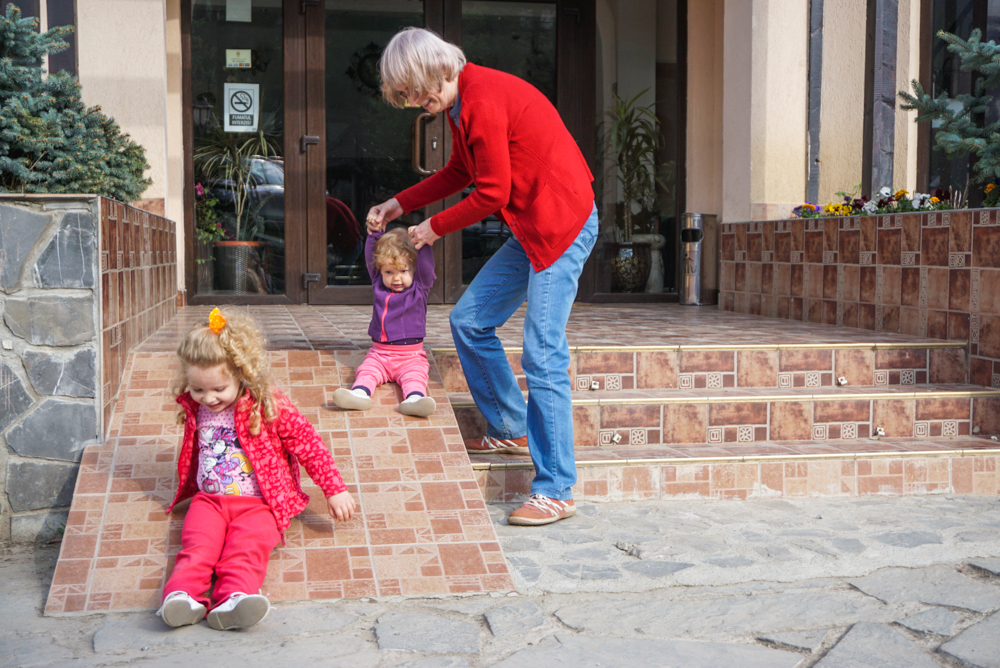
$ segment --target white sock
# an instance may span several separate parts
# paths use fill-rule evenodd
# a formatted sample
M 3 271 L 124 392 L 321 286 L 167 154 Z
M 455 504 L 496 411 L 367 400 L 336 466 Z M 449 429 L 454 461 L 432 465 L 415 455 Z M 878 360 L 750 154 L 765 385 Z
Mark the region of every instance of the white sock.
M 363 390 L 359 388 L 351 389 L 351 393 L 356 396 L 363 398 L 369 398 L 369 394 Z
M 415 394 L 406 398 L 402 403 L 412 403 L 424 398 L 424 396 Z

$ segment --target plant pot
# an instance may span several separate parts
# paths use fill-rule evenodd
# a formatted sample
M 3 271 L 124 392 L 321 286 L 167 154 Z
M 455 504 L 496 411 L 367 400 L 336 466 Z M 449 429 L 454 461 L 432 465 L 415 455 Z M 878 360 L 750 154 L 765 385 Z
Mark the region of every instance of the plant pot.
M 254 241 L 218 241 L 213 244 L 214 270 L 214 290 L 232 292 L 236 294 L 261 294 L 266 293 L 261 253 L 263 248 L 263 243 Z
M 609 242 L 607 245 L 610 251 L 611 283 L 611 292 L 630 293 L 644 292 L 648 280 L 651 266 L 651 245 L 648 243 L 634 242 Z

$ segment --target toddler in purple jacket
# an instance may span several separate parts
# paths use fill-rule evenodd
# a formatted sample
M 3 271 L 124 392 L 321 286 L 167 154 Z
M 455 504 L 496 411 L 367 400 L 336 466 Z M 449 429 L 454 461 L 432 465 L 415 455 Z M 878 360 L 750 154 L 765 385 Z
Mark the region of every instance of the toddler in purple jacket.
M 358 368 L 352 389 L 341 388 L 334 391 L 333 400 L 339 408 L 354 410 L 366 410 L 372 406 L 372 394 L 377 386 L 395 380 L 402 388 L 404 398 L 399 407 L 400 412 L 407 415 L 426 417 L 433 413 L 437 404 L 427 395 L 428 363 L 423 344 L 426 327 L 427 296 L 435 280 L 433 251 L 430 245 L 415 250 L 405 229 L 397 228 L 387 232 L 373 231 L 366 240 L 365 255 L 374 293 L 373 315 L 369 330 L 373 345 Z

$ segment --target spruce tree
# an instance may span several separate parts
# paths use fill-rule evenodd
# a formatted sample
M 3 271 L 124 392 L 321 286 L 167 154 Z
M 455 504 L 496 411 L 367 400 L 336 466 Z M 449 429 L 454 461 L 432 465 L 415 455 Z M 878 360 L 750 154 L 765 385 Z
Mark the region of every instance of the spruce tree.
M 905 101 L 901 109 L 918 111 L 917 122 L 937 122 L 934 147 L 953 156 L 970 154 L 979 158 L 973 163 L 977 182 L 997 182 L 1000 178 L 1000 119 L 986 123 L 986 109 L 993 98 L 987 92 L 995 89 L 1000 83 L 1000 49 L 994 41 L 983 42 L 981 31 L 975 28 L 967 41 L 941 30 L 936 36 L 948 43 L 948 50 L 960 57 L 962 71 L 973 72 L 973 94 L 958 95 L 953 98 L 943 92 L 935 98 L 925 92 L 917 79 L 911 82 L 914 95 L 902 91 L 898 94 Z
M 78 79 L 64 72 L 45 75 L 42 68 L 44 55 L 65 50 L 69 45 L 62 39 L 72 28 L 55 27 L 42 34 L 37 31 L 37 17 L 22 18 L 19 7 L 8 5 L 6 14 L 0 17 L 0 193 L 76 193 L 97 194 L 127 202 L 138 200 L 151 182 L 143 176 L 148 166 L 144 149 L 122 133 L 115 121 L 102 113 L 100 107 L 87 107 L 82 103 Z

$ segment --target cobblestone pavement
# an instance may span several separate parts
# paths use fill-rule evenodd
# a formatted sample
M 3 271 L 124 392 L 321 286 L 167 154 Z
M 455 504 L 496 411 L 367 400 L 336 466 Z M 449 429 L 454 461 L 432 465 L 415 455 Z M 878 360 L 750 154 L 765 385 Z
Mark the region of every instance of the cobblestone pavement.
M 241 632 L 214 632 L 204 624 L 171 631 L 149 612 L 50 618 L 40 614 L 58 552 L 55 547 L 9 547 L 0 559 L 0 666 L 181 666 L 238 661 L 246 666 L 306 665 L 403 668 L 653 666 L 689 667 L 808 668 L 961 666 L 1000 667 L 1000 500 L 988 497 L 924 496 L 916 497 L 581 504 L 577 517 L 542 529 L 506 526 L 503 505 L 489 508 L 518 586 L 517 594 L 415 599 L 391 598 L 279 604 L 261 625 Z

